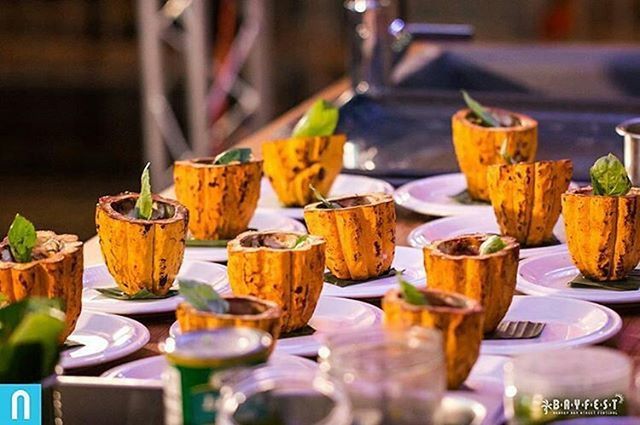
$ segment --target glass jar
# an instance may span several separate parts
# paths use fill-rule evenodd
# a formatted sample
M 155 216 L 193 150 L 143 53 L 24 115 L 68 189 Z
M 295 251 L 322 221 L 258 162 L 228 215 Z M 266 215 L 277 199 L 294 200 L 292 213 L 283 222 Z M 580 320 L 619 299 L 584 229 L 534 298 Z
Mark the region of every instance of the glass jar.
M 281 366 L 266 365 L 250 369 L 228 371 L 217 374 L 212 377 L 211 385 L 220 388 L 220 395 L 216 425 L 282 425 L 286 424 L 307 425 L 352 425 L 351 407 L 348 398 L 341 387 L 312 369 L 308 370 L 298 368 L 288 369 Z
M 349 332 L 326 337 L 325 345 L 320 349 L 321 371 L 344 386 L 353 407 L 353 414 L 357 424 L 363 425 L 432 423 L 434 415 L 440 405 L 446 386 L 446 368 L 441 334 L 437 329 L 411 328 L 407 330 L 393 330 L 379 329 L 368 331 Z
M 585 416 L 624 416 L 629 409 L 632 363 L 628 356 L 619 351 L 603 347 L 587 347 L 526 354 L 514 358 L 505 365 L 505 413 L 510 424 L 542 424 L 562 419 Z

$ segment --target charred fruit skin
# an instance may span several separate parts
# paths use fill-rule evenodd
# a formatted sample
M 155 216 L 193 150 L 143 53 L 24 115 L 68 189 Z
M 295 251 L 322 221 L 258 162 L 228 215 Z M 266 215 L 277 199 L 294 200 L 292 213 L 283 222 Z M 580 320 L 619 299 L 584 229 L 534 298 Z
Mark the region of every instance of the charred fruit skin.
M 507 246 L 503 249 L 495 253 L 486 255 L 459 255 L 447 254 L 441 251 L 442 244 L 454 242 L 463 239 L 473 240 L 476 245 L 480 245 L 490 235 L 482 234 L 471 234 L 437 241 L 429 246 L 423 248 L 425 268 L 427 275 L 427 281 L 429 289 L 434 289 L 461 294 L 480 303 L 484 310 L 484 332 L 489 333 L 495 330 L 509 308 L 515 291 L 519 253 L 519 245 L 514 238 L 505 236 L 501 237 Z
M 58 235 L 50 231 L 37 231 L 38 240 L 44 240 L 54 237 L 65 241 L 64 248 L 60 251 L 46 258 L 23 263 L 0 261 L 0 293 L 6 297 L 6 302 L 13 303 L 32 296 L 38 296 L 61 300 L 65 316 L 65 329 L 59 341 L 63 342 L 74 330 L 81 311 L 81 305 L 83 281 L 83 244 L 79 241 L 77 236 L 66 234 Z M 6 239 L 0 243 L 0 248 L 9 244 Z
M 595 281 L 614 281 L 622 279 L 635 268 L 640 260 L 640 188 L 632 188 L 628 194 L 623 196 L 603 196 L 593 195 L 590 187 L 570 190 L 562 195 L 562 205 L 568 248 L 574 263 L 584 276 Z
M 228 243 L 228 277 L 234 296 L 251 296 L 275 302 L 282 310 L 282 332 L 286 333 L 303 327 L 307 324 L 315 309 L 323 287 L 325 259 L 325 242 L 321 237 L 309 236 L 307 247 L 296 249 L 274 249 L 262 247 L 255 248 L 243 247 L 240 243 L 245 236 L 280 232 L 245 232 Z
M 385 327 L 405 329 L 414 326 L 419 326 L 438 329 L 442 332 L 447 369 L 447 387 L 451 390 L 458 389 L 466 379 L 478 358 L 483 337 L 483 310 L 478 303 L 465 297 L 466 308 L 457 308 L 442 306 L 418 306 L 407 303 L 402 297 L 397 289 L 392 289 L 386 293 L 382 301 L 384 315 Z M 442 291 L 421 289 L 421 291 L 443 296 L 452 295 Z
M 103 256 L 108 269 L 119 288 L 128 295 L 133 295 L 145 289 L 157 295 L 164 295 L 169 291 L 182 264 L 184 254 L 189 217 L 188 210 L 176 201 L 154 195 L 152 200 L 170 205 L 176 210 L 174 216 L 168 219 L 146 220 L 130 218 L 114 210 L 113 203 L 119 202 L 127 198 L 137 199 L 137 194 L 126 193 L 121 195 L 101 197 L 96 208 L 96 227 Z
M 176 161 L 174 165 L 174 177 L 176 199 L 187 208 L 190 214 L 189 229 L 192 235 L 197 239 L 212 240 L 231 239 L 247 229 L 250 221 L 254 214 L 260 194 L 263 162 L 255 160 L 250 162 L 224 165 L 213 165 L 202 160 L 209 160 L 213 163 L 213 158 L 201 158 L 194 160 Z
M 342 167 L 344 145 L 346 141 L 346 136 L 341 134 L 331 136 L 299 137 L 265 142 L 262 146 L 262 153 L 264 161 L 264 171 L 280 201 L 285 207 L 302 207 L 314 201 L 315 197 L 309 186 L 313 185 L 323 196 L 327 196 Z
M 396 233 L 396 217 L 395 204 L 391 195 L 381 194 L 365 195 L 373 200 L 370 204 L 336 209 L 321 208 L 321 203 L 309 204 L 304 210 L 304 218 L 311 234 L 319 235 L 325 238 L 327 244 L 326 257 L 327 266 L 333 275 L 341 279 L 362 280 L 378 276 L 387 272 L 391 267 L 394 257 Z M 331 202 L 342 198 L 331 198 Z
M 493 165 L 488 168 L 487 179 L 491 203 L 502 234 L 514 237 L 521 245 L 533 247 L 541 245 L 553 239 L 553 230 L 561 212 L 561 196 L 568 189 L 572 176 L 573 166 L 570 160 L 565 159 L 556 161 L 541 161 L 530 163 L 521 163 L 505 165 Z
M 507 138 L 508 142 L 507 154 L 513 158 L 518 157 L 524 162 L 532 162 L 535 158 L 537 147 L 537 121 L 527 116 L 491 108 L 491 110 L 497 111 L 514 116 L 520 121 L 520 125 L 511 127 L 484 127 L 473 123 L 467 118 L 470 113 L 469 109 L 459 110 L 452 118 L 452 137 L 457 160 L 460 169 L 465 176 L 469 194 L 473 199 L 485 201 L 489 201 L 489 193 L 487 185 L 487 169 L 490 165 L 507 163 L 500 152 L 503 143 Z

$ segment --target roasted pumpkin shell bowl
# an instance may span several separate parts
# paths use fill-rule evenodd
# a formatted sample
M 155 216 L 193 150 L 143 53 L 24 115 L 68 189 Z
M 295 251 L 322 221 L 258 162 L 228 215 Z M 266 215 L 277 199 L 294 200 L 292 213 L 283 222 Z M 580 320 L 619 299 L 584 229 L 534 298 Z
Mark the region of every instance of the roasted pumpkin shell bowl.
M 184 254 L 189 216 L 187 209 L 177 201 L 153 195 L 153 214 L 149 220 L 135 218 L 133 213 L 138 194 L 132 193 L 124 193 L 119 195 L 101 197 L 96 208 L 96 227 L 102 252 L 107 267 L 119 288 L 128 295 L 133 295 L 144 289 L 156 295 L 165 295 L 170 289 L 181 266 Z
M 483 338 L 483 310 L 479 303 L 462 295 L 436 290 L 421 288 L 420 290 L 428 301 L 427 305 L 414 305 L 406 301 L 398 289 L 393 289 L 387 292 L 382 301 L 382 305 L 385 315 L 385 326 L 392 328 L 406 329 L 415 326 L 439 329 L 442 333 L 447 369 L 447 385 L 449 389 L 457 389 L 466 379 L 479 355 L 481 342 Z
M 228 258 L 228 275 L 233 294 L 237 296 L 251 296 L 275 302 L 282 310 L 282 332 L 286 333 L 303 327 L 307 324 L 315 309 L 323 287 L 325 260 L 325 241 L 322 237 L 293 232 L 265 231 L 258 232 L 250 231 L 241 234 L 227 244 Z
M 24 263 L 14 262 L 11 255 L 7 238 L 0 242 L 0 294 L 4 295 L 5 302 L 11 303 L 16 302 L 28 297 L 37 296 L 61 299 L 66 319 L 65 329 L 61 337 L 62 342 L 74 331 L 81 309 L 81 305 L 83 278 L 83 244 L 76 235 L 64 234 L 59 235 L 51 231 L 36 231 L 37 241 L 32 253 L 32 261 Z
M 223 298 L 228 302 L 229 308 L 228 313 L 217 313 L 201 311 L 186 302 L 180 303 L 176 311 L 176 316 L 182 332 L 189 332 L 201 330 L 211 330 L 219 328 L 244 326 L 259 329 L 270 333 L 275 341 L 280 335 L 282 320 L 282 310 L 275 302 L 263 300 L 250 296 L 228 296 Z

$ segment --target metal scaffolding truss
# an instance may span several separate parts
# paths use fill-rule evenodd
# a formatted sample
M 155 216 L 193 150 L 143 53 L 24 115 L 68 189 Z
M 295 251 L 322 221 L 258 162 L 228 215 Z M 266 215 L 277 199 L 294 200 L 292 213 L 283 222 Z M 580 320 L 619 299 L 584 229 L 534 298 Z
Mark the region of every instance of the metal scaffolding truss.
M 240 72 L 249 59 L 250 53 L 265 23 L 264 16 L 265 0 L 243 0 L 243 19 L 227 57 L 216 67 L 218 71 L 214 77 L 210 68 L 211 54 L 209 47 L 209 0 L 137 0 L 137 14 L 141 71 L 143 133 L 144 137 L 144 159 L 151 162 L 151 175 L 157 187 L 165 187 L 171 180 L 169 170 L 174 159 L 196 156 L 206 156 L 220 148 L 219 143 L 225 139 L 249 116 L 257 111 L 261 98 L 257 89 L 239 77 Z M 168 85 L 163 52 L 167 46 L 182 56 L 185 71 L 186 131 L 182 129 L 168 99 Z M 230 96 L 235 100 L 230 107 L 227 101 Z M 260 63 L 257 68 L 263 68 L 264 64 Z

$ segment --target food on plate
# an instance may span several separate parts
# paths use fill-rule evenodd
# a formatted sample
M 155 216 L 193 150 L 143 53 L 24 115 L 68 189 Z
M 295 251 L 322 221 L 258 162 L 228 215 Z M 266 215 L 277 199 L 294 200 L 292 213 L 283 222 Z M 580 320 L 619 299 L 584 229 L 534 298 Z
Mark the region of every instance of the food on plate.
M 180 294 L 187 300 L 179 305 L 176 311 L 176 316 L 182 332 L 190 332 L 200 330 L 211 330 L 226 327 L 246 327 L 255 328 L 271 333 L 274 341 L 280 336 L 282 310 L 275 302 L 263 300 L 250 296 L 221 296 L 208 284 L 199 282 L 180 280 Z
M 483 338 L 483 310 L 479 303 L 467 297 L 453 293 L 430 289 L 419 289 L 400 279 L 400 288 L 387 291 L 382 301 L 382 306 L 385 314 L 384 318 L 385 326 L 392 328 L 408 328 L 414 326 L 420 326 L 439 329 L 442 333 L 447 369 L 447 385 L 449 389 L 456 389 L 464 382 L 476 361 L 479 355 L 480 345 Z
M 321 236 L 326 240 L 326 262 L 331 274 L 340 279 L 363 280 L 382 275 L 390 270 L 394 258 L 396 225 L 395 205 L 391 195 L 374 193 L 370 194 L 326 199 L 322 197 L 320 202 L 308 205 L 304 209 L 304 217 L 310 233 Z
M 609 154 L 597 160 L 591 169 L 591 186 L 570 190 L 562 195 L 562 208 L 568 247 L 573 261 L 584 277 L 596 281 L 616 281 L 624 278 L 640 262 L 640 189 L 633 187 L 621 162 L 613 155 Z
M 215 157 L 176 161 L 174 165 L 174 178 L 176 199 L 189 210 L 189 230 L 195 239 L 204 240 L 212 240 L 231 239 L 246 230 L 255 211 L 260 193 L 260 186 L 262 174 L 262 161 L 253 159 L 251 149 L 240 148 L 228 150 Z
M 250 231 L 241 234 L 228 244 L 228 274 L 231 288 L 235 296 L 253 296 L 260 299 L 274 301 L 282 310 L 282 332 L 289 332 L 303 327 L 307 324 L 315 309 L 322 289 L 325 263 L 325 241 L 322 237 L 293 232 L 265 231 L 258 232 Z
M 569 186 L 572 175 L 573 167 L 571 160 L 564 159 L 555 161 L 539 161 L 531 163 L 518 163 L 488 166 L 487 179 L 490 200 L 502 234 L 514 237 L 522 246 L 531 247 L 538 246 L 554 241 L 553 230 L 561 211 L 561 196 Z
M 313 104 L 309 110 L 297 124 L 290 138 L 266 142 L 262 146 L 262 153 L 264 161 L 264 172 L 282 204 L 287 207 L 301 207 L 311 202 L 315 199 L 309 185 L 316 187 L 323 196 L 327 196 L 342 167 L 343 155 L 343 148 L 347 137 L 342 134 L 334 134 L 338 119 L 338 110 L 322 99 Z
M 515 290 L 519 253 L 519 245 L 514 238 L 506 236 L 501 237 L 487 234 L 469 234 L 436 241 L 423 249 L 428 288 L 462 294 L 480 303 L 484 310 L 484 332 L 489 333 L 494 331 L 509 309 Z
M 143 172 L 141 193 L 125 193 L 113 196 L 104 196 L 99 199 L 96 209 L 96 227 L 102 253 L 107 267 L 119 288 L 126 294 L 131 296 L 144 291 L 157 295 L 164 295 L 168 293 L 183 261 L 189 216 L 187 209 L 179 202 L 152 194 L 149 179 L 148 164 Z
M 494 164 L 505 164 L 504 153 L 518 161 L 530 162 L 535 159 L 537 148 L 537 121 L 525 115 L 500 109 L 483 107 L 464 92 L 462 93 L 469 108 L 461 109 L 452 116 L 452 137 L 458 164 L 467 181 L 467 187 L 470 197 L 475 200 L 489 201 L 489 192 L 487 186 L 487 168 Z M 506 138 L 506 152 L 500 152 Z
M 82 282 L 83 272 L 83 245 L 76 235 L 66 234 L 57 234 L 51 231 L 40 230 L 36 231 L 34 225 L 18 213 L 10 226 L 7 236 L 0 242 L 0 292 L 1 304 L 11 304 L 32 297 L 42 297 L 59 300 L 65 315 L 65 326 L 59 340 L 64 341 L 73 331 L 81 311 Z

